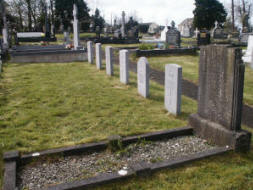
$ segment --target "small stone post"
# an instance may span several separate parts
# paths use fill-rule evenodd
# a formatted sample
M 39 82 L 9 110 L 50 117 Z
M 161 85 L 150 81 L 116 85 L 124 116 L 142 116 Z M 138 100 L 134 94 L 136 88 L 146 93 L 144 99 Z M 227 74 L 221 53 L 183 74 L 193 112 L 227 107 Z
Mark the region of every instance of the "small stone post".
M 181 103 L 182 83 L 182 67 L 178 65 L 174 64 L 167 64 L 165 67 L 165 107 L 167 111 L 175 115 L 179 115 L 181 112 Z
M 88 57 L 88 61 L 91 65 L 92 64 L 94 63 L 94 53 L 93 42 L 92 41 L 88 41 L 87 44 Z
M 138 85 L 138 93 L 144 97 L 145 98 L 147 98 L 149 95 L 149 65 L 148 61 L 145 57 L 141 57 L 138 62 L 137 65 L 137 69 Z
M 101 43 L 96 43 L 96 65 L 98 70 L 101 70 L 102 68 L 102 52 Z
M 74 38 L 74 49 L 76 50 L 80 48 L 80 44 L 79 33 L 79 28 L 78 13 L 78 9 L 76 4 L 74 4 L 73 12 L 74 20 L 73 24 Z
M 114 73 L 113 68 L 113 48 L 111 46 L 107 46 L 106 49 L 106 71 L 107 75 L 112 76 L 113 76 Z
M 129 82 L 129 51 L 127 50 L 121 50 L 120 53 L 120 79 L 121 83 L 126 84 L 130 83 Z

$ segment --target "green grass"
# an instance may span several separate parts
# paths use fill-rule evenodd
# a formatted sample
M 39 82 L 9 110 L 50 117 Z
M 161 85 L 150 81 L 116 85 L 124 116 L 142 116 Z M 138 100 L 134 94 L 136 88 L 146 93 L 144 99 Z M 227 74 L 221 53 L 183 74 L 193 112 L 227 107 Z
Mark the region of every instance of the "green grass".
M 145 99 L 137 94 L 136 83 L 136 74 L 131 74 L 130 85 L 122 85 L 119 81 L 118 69 L 116 67 L 116 76 L 111 78 L 106 76 L 105 71 L 97 71 L 94 65 L 89 65 L 85 63 L 51 64 L 9 64 L 4 66 L 4 70 L 0 83 L 0 103 L 1 107 L 0 114 L 0 156 L 4 151 L 18 150 L 22 153 L 73 145 L 77 144 L 102 140 L 113 134 L 118 134 L 124 136 L 137 134 L 185 126 L 190 113 L 196 112 L 196 102 L 183 96 L 182 109 L 183 112 L 181 116 L 177 117 L 170 115 L 164 110 L 163 99 L 164 92 L 163 87 L 152 82 L 151 85 L 151 95 L 149 99 Z M 1 161 L 0 172 L 3 168 Z
M 185 56 L 187 55 L 182 56 L 172 55 L 174 56 L 169 56 L 149 57 L 148 60 L 152 68 L 157 69 L 163 71 L 165 70 L 165 65 L 168 64 L 177 64 L 183 67 L 183 78 L 190 81 L 195 82 L 193 83 L 198 84 L 198 73 L 199 57 L 198 55 L 194 56 Z M 253 106 L 253 70 L 248 66 L 246 66 L 245 76 L 244 95 L 244 103 L 249 104 L 247 105 Z M 134 59 L 135 63 L 138 60 Z

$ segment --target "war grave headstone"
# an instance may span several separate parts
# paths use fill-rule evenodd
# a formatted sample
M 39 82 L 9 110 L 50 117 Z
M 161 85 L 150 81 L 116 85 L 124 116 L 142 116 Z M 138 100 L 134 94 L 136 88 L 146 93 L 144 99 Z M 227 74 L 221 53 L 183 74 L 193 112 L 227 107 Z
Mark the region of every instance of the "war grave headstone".
M 243 61 L 246 63 L 250 63 L 252 60 L 253 43 L 253 34 L 251 35 L 249 35 L 248 40 L 247 50 L 246 51 L 244 56 L 243 57 Z
M 199 72 L 199 83 L 198 106 L 198 113 L 190 116 L 189 121 L 189 126 L 193 127 L 196 135 L 206 139 L 211 143 L 214 143 L 221 146 L 228 146 L 239 151 L 246 151 L 250 149 L 251 134 L 248 132 L 241 129 L 242 106 L 243 94 L 244 78 L 245 66 L 241 59 L 242 54 L 240 49 L 231 47 L 227 45 L 211 45 L 207 46 L 202 46 L 200 51 Z
M 138 62 L 137 65 L 137 70 L 138 86 L 138 93 L 145 98 L 147 98 L 149 95 L 149 74 L 150 76 L 149 65 L 148 61 L 145 57 L 141 57 Z
M 102 47 L 101 43 L 96 43 L 96 65 L 98 70 L 101 70 L 102 68 Z
M 121 83 L 126 84 L 130 83 L 129 82 L 129 51 L 127 50 L 120 50 L 119 56 L 120 62 L 120 79 Z
M 167 111 L 175 115 L 179 115 L 181 112 L 181 104 L 182 84 L 182 67 L 178 65 L 174 64 L 167 64 L 165 67 L 165 95 L 164 97 L 165 107 Z
M 198 46 L 205 45 L 207 45 L 211 43 L 210 34 L 210 32 L 206 30 L 200 30 L 197 36 L 197 42 Z
M 88 62 L 91 64 L 93 64 L 94 60 L 94 53 L 93 42 L 92 41 L 88 41 L 87 44 L 88 58 Z
M 113 67 L 113 48 L 111 46 L 107 46 L 105 52 L 106 50 L 106 71 L 107 75 L 112 76 L 113 76 L 114 72 Z

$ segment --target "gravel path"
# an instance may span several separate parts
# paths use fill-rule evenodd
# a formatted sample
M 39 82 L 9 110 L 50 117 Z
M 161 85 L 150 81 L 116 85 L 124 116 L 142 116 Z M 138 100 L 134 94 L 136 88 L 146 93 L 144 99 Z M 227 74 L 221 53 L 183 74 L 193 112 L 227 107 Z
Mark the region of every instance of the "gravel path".
M 185 136 L 164 141 L 148 142 L 142 142 L 130 145 L 120 152 L 112 153 L 107 151 L 86 155 L 63 157 L 53 161 L 48 160 L 43 162 L 38 162 L 27 165 L 20 169 L 18 173 L 18 185 L 19 189 L 27 189 L 31 190 L 35 189 L 39 189 L 50 185 L 73 181 L 95 176 L 101 173 L 109 173 L 118 171 L 124 168 L 126 169 L 139 162 L 144 161 L 151 163 L 172 159 L 182 156 L 186 156 L 215 148 L 206 143 L 206 141 L 192 136 Z

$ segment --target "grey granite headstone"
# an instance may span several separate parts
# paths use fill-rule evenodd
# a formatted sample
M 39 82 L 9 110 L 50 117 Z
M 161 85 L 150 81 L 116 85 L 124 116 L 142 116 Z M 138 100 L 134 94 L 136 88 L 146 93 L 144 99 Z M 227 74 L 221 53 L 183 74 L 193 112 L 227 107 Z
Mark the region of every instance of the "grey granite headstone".
M 194 128 L 196 135 L 206 139 L 211 143 L 214 143 L 221 146 L 228 146 L 241 151 L 250 149 L 251 134 L 245 131 L 241 130 L 242 105 L 245 67 L 242 61 L 242 54 L 241 49 L 223 45 L 210 45 L 201 47 L 199 67 L 199 82 L 198 105 L 198 113 L 190 116 L 189 121 L 189 125 Z
M 65 31 L 64 32 L 64 43 L 66 44 L 70 44 L 70 39 L 69 32 Z
M 74 19 L 73 23 L 74 39 L 74 46 L 75 50 L 80 49 L 80 45 L 79 32 L 79 22 L 77 17 L 78 13 L 78 9 L 76 4 L 74 4 L 73 13 Z
M 101 43 L 96 43 L 96 63 L 97 69 L 101 70 L 102 68 L 102 52 Z
M 88 62 L 91 64 L 93 64 L 94 60 L 94 53 L 93 42 L 92 41 L 88 41 L 87 44 L 88 58 Z
M 149 65 L 148 61 L 145 57 L 141 57 L 138 62 L 137 65 L 137 69 L 138 85 L 138 93 L 144 97 L 147 98 L 149 95 Z
M 122 83 L 127 84 L 129 83 L 129 51 L 127 50 L 121 50 L 120 53 L 120 80 Z
M 170 28 L 166 33 L 166 42 L 168 45 L 172 45 L 175 46 L 180 47 L 181 41 L 181 35 L 179 31 L 175 29 Z
M 114 72 L 113 67 L 113 48 L 111 46 L 107 46 L 105 52 L 106 50 L 106 71 L 107 75 L 112 76 L 113 76 Z
M 182 83 L 182 67 L 178 65 L 174 64 L 167 64 L 165 67 L 165 95 L 164 99 L 165 103 L 165 107 L 167 111 L 175 115 L 179 115 L 181 112 L 181 103 Z

